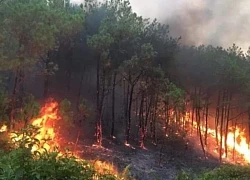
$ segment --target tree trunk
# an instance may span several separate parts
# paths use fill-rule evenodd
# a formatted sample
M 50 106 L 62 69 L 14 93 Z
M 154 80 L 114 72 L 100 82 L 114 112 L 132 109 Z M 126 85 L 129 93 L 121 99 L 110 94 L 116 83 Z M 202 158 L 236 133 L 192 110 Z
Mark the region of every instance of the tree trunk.
M 221 114 L 220 130 L 220 145 L 219 149 L 220 149 L 219 154 L 219 158 L 220 162 L 222 161 L 222 157 L 223 153 L 222 155 L 223 140 L 223 130 L 224 122 L 225 104 L 224 106 L 225 100 L 225 94 L 226 96 L 225 91 L 224 89 L 223 93 L 222 102 L 223 104 Z
M 144 118 L 143 114 L 144 110 L 143 111 L 144 107 L 143 109 L 144 103 L 144 92 L 142 92 L 141 95 L 141 97 L 142 95 L 140 104 L 139 117 L 139 124 L 140 140 L 140 147 L 143 148 L 144 146 L 144 141 L 143 143 L 144 135 L 144 131 L 143 133 L 144 129 Z
M 157 116 L 158 102 L 158 94 L 156 94 L 155 107 L 154 111 L 153 126 L 153 137 L 155 144 L 156 142 L 156 120 Z
M 69 51 L 69 57 L 68 55 L 69 60 L 68 64 L 67 77 L 68 75 L 67 88 L 67 93 L 71 92 L 70 91 L 71 82 L 72 72 L 72 66 L 73 60 L 72 53 L 73 55 L 73 50 L 71 47 Z
M 128 113 L 127 127 L 126 130 L 126 144 L 129 144 L 130 135 L 131 125 L 131 112 L 133 99 L 133 95 L 135 84 L 132 84 L 131 86 L 129 98 Z
M 208 118 L 209 104 L 209 98 L 206 99 L 205 115 L 205 144 L 207 147 L 207 142 L 208 128 Z
M 115 71 L 113 76 L 113 80 L 112 95 L 112 120 L 111 133 L 111 137 L 114 137 L 115 123 L 115 93 L 116 81 L 117 71 Z
M 80 113 L 79 108 L 81 98 L 81 94 L 83 83 L 84 73 L 84 69 L 83 72 L 81 74 L 81 79 L 80 80 L 78 92 L 76 102 L 76 107 L 77 113 Z M 82 117 L 80 117 L 79 121 L 80 123 L 80 127 L 82 122 Z
M 101 114 L 100 97 L 100 55 L 98 55 L 97 59 L 96 74 L 97 72 L 96 77 L 96 111 L 97 115 L 96 124 L 96 136 L 97 144 L 100 145 L 101 145 L 102 141 L 102 135 L 101 118 L 102 114 Z
M 200 102 L 201 94 L 201 88 L 199 88 L 198 95 L 199 100 L 197 104 L 198 107 L 196 107 L 196 116 L 197 126 L 199 134 L 200 141 L 201 145 L 204 155 L 205 158 L 206 156 L 206 154 L 203 142 L 201 130 L 200 121 L 201 120 L 200 115 L 201 103 L 200 105 L 201 100 Z
M 16 96 L 18 89 L 18 83 L 20 72 L 20 68 L 18 67 L 15 72 L 14 86 L 13 88 L 12 95 L 11 104 L 11 108 L 9 116 L 9 121 L 10 119 L 9 126 L 9 130 L 11 131 L 14 127 L 14 117 L 16 105 Z
M 48 94 L 49 82 L 49 72 L 48 74 L 49 68 L 50 55 L 50 51 L 49 53 L 48 51 L 47 56 L 45 63 L 45 71 L 46 69 L 44 80 L 44 98 L 47 98 Z
M 218 92 L 218 97 L 216 110 L 215 123 L 215 131 L 216 139 L 217 147 L 219 145 L 218 130 L 219 123 L 220 113 L 221 98 L 221 91 Z
M 228 92 L 228 97 L 227 102 L 228 100 L 227 111 L 226 120 L 225 135 L 225 143 L 224 141 L 225 145 L 224 143 L 225 149 L 225 154 L 227 158 L 228 149 L 227 148 L 227 144 L 228 130 L 229 123 L 230 113 L 231 103 L 232 97 L 232 93 Z

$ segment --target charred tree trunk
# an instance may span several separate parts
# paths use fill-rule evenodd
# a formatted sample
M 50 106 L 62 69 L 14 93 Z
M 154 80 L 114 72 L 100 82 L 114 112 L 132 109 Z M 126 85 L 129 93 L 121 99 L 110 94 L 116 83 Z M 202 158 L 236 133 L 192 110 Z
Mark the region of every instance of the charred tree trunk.
M 76 104 L 76 108 L 78 115 L 80 113 L 80 109 L 79 108 L 81 99 L 81 95 L 83 83 L 84 73 L 85 67 L 83 71 L 81 74 L 80 83 L 79 82 L 79 87 L 77 95 Z M 82 121 L 83 120 L 80 114 L 80 118 L 79 121 L 81 127 Z
M 205 113 L 205 144 L 207 147 L 207 142 L 208 128 L 208 119 L 209 105 L 209 100 L 208 96 L 206 100 Z
M 100 54 L 97 58 L 96 75 L 96 114 L 97 112 L 96 117 L 97 115 L 96 124 L 96 136 L 97 144 L 100 145 L 101 145 L 102 141 L 102 128 L 101 119 L 102 115 L 101 112 L 100 95 Z
M 9 117 L 9 130 L 11 131 L 14 127 L 14 117 L 16 105 L 16 96 L 18 89 L 18 84 L 20 72 L 20 68 L 18 67 L 15 72 L 14 86 L 13 88 L 11 102 L 11 107 Z
M 165 103 L 164 102 L 165 110 L 165 118 L 166 116 L 165 123 L 165 135 L 167 135 L 169 123 L 170 118 L 169 115 L 169 109 L 170 111 L 169 106 L 169 99 L 167 96 L 167 99 Z
M 194 121 L 194 116 L 196 113 L 195 114 L 196 103 L 196 99 L 197 93 L 196 92 L 196 88 L 195 86 L 195 91 L 192 98 L 193 99 L 192 108 L 192 117 L 191 124 L 192 122 L 191 135 L 193 133 Z
M 128 111 L 127 127 L 126 130 L 126 144 L 130 143 L 129 142 L 130 137 L 131 125 L 131 112 L 132 108 L 133 96 L 135 84 L 132 84 L 131 86 L 129 98 Z
M 200 113 L 201 105 L 200 101 L 201 103 L 200 97 L 201 99 L 201 89 L 200 87 L 198 91 L 198 95 L 199 101 L 198 99 L 197 106 L 199 107 L 196 107 L 196 116 L 197 126 L 199 134 L 200 141 L 201 145 L 204 155 L 205 158 L 206 156 L 206 154 L 204 146 L 203 141 L 201 130 L 200 120 L 201 122 Z
M 227 104 L 226 119 L 225 135 L 225 142 L 224 140 L 225 145 L 224 143 L 225 148 L 225 152 L 226 158 L 228 153 L 227 145 L 228 131 L 229 123 L 230 113 L 231 103 L 232 97 L 232 93 L 228 92 L 228 97 L 227 102 L 228 100 Z
M 153 132 L 153 137 L 155 144 L 156 142 L 156 122 L 157 116 L 158 102 L 158 97 L 159 99 L 158 94 L 156 94 L 155 105 L 154 113 L 153 124 L 153 130 L 152 128 Z
M 47 54 L 47 57 L 45 61 L 45 69 L 46 73 L 45 71 L 44 84 L 44 98 L 47 98 L 48 94 L 49 84 L 49 63 L 51 54 L 49 51 Z
M 220 128 L 220 145 L 219 150 L 220 148 L 219 153 L 219 159 L 221 163 L 222 159 L 222 157 L 223 153 L 222 155 L 223 151 L 222 153 L 223 141 L 223 131 L 224 121 L 225 107 L 225 103 L 224 105 L 225 101 L 226 93 L 224 89 L 222 99 L 222 108 L 221 113 Z
M 216 139 L 217 147 L 219 145 L 218 130 L 219 123 L 220 113 L 221 99 L 221 91 L 219 91 L 218 94 L 217 105 L 216 109 L 215 124 L 215 131 Z
M 67 84 L 67 93 L 71 92 L 70 91 L 71 81 L 72 74 L 72 70 L 73 56 L 72 58 L 73 53 L 73 49 L 71 48 L 70 48 L 68 57 L 69 59 L 68 66 L 67 75 L 68 79 Z
M 115 93 L 116 81 L 117 71 L 115 71 L 113 76 L 113 80 L 112 95 L 112 118 L 111 133 L 111 137 L 114 137 L 115 123 Z
M 145 132 L 144 137 L 145 138 L 147 131 L 148 122 L 150 115 L 150 114 L 152 107 L 152 101 L 153 99 L 151 95 L 148 106 L 146 110 L 145 124 L 144 129 L 144 134 Z
M 140 131 L 139 129 L 140 135 L 140 147 L 143 148 L 144 146 L 144 141 L 143 143 L 144 137 L 144 131 L 143 133 L 144 129 L 144 117 L 143 112 L 144 114 L 144 107 L 143 109 L 144 103 L 144 92 L 142 92 L 141 95 L 141 97 L 142 95 L 140 104 L 139 117 L 139 127 Z

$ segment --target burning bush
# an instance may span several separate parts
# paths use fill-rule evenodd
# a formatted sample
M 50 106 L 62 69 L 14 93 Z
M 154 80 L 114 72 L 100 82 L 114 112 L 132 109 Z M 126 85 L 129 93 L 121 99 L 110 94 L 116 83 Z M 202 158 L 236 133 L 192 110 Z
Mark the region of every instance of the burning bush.
M 93 165 L 83 160 L 76 157 L 70 152 L 62 153 L 57 150 L 57 148 L 48 151 L 39 140 L 35 138 L 39 133 L 39 128 L 29 126 L 25 129 L 20 130 L 22 131 L 16 133 L 15 141 L 13 141 L 15 149 L 9 152 L 0 152 L 0 179 L 8 180 L 19 179 L 46 180 L 59 180 L 68 179 L 75 180 L 73 179 L 82 180 L 100 179 L 107 180 L 125 179 L 127 178 L 118 177 L 117 173 L 112 174 L 108 172 L 100 172 L 95 169 L 95 165 Z M 44 151 L 40 151 L 41 148 Z
M 11 141 L 12 142 L 7 144 L 13 144 L 13 149 L 8 152 L 0 152 L 0 179 L 8 180 L 19 179 L 46 180 L 62 180 L 66 179 L 77 180 L 99 179 L 108 180 L 124 180 L 128 178 L 118 176 L 118 173 L 113 166 L 107 163 L 98 161 L 98 163 L 92 164 L 84 160 L 73 155 L 73 153 L 68 151 L 63 152 L 61 147 L 59 150 L 60 141 L 58 141 L 58 136 L 54 127 L 54 123 L 61 119 L 61 118 L 58 112 L 58 103 L 51 100 L 42 107 L 38 116 L 31 120 L 31 124 L 29 124 L 20 130 L 9 134 Z M 8 135 L 7 130 L 7 126 L 1 126 L 1 133 Z

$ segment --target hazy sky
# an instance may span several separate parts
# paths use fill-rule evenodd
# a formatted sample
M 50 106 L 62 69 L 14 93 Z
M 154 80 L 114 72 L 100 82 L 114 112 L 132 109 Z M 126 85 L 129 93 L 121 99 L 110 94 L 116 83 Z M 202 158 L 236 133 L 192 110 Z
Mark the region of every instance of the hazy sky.
M 159 21 L 170 25 L 170 34 L 177 37 L 182 35 L 182 43 L 194 45 L 205 44 L 220 45 L 226 47 L 235 43 L 240 46 L 245 50 L 250 46 L 250 0 L 130 0 L 133 10 L 144 17 L 157 18 Z M 80 2 L 83 0 L 72 0 L 72 2 Z

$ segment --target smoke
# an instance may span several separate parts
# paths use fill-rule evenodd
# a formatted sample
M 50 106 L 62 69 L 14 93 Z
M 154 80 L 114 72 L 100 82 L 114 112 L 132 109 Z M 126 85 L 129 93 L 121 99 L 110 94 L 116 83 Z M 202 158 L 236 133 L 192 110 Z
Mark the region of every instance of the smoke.
M 175 37 L 182 36 L 182 44 L 193 45 L 210 44 L 216 46 L 222 46 L 226 48 L 234 43 L 239 46 L 245 51 L 247 50 L 250 45 L 250 0 L 238 0 L 240 1 L 232 0 L 130 0 L 133 10 L 144 17 L 153 19 L 156 18 L 161 22 L 170 25 L 170 34 Z M 71 0 L 75 2 L 82 0 Z
M 245 51 L 247 50 L 250 45 L 250 1 L 248 0 L 208 0 L 146 0 L 131 0 L 132 8 L 141 15 L 152 18 L 157 18 L 160 22 L 168 24 L 170 27 L 170 34 L 175 37 L 181 36 L 183 44 L 191 45 L 210 44 L 216 46 L 228 47 L 235 43 Z

